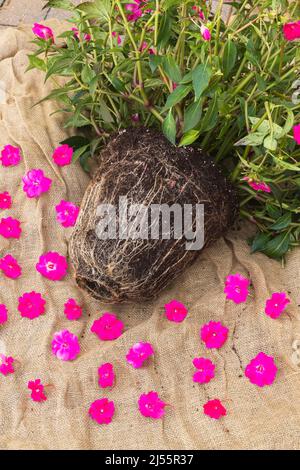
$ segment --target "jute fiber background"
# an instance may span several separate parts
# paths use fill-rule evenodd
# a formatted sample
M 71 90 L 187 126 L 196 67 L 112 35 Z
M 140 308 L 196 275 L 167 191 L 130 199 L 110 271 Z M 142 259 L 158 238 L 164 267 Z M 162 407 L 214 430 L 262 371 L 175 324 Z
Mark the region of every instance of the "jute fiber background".
M 17 30 L 8 29 L 0 33 L 0 85 L 7 90 L 0 106 L 0 148 L 9 143 L 20 146 L 24 157 L 20 166 L 0 169 L 0 191 L 9 190 L 13 197 L 13 208 L 6 213 L 22 220 L 23 233 L 20 240 L 0 240 L 0 256 L 10 253 L 18 259 L 23 268 L 23 276 L 14 282 L 1 275 L 0 303 L 6 303 L 10 314 L 8 323 L 0 327 L 0 350 L 18 359 L 15 374 L 0 378 L 0 449 L 45 449 L 298 449 L 300 440 L 300 369 L 291 361 L 293 340 L 300 338 L 299 310 L 300 296 L 300 251 L 296 250 L 289 254 L 285 268 L 261 254 L 250 255 L 246 241 L 247 229 L 230 234 L 203 253 L 195 264 L 155 301 L 143 305 L 103 306 L 89 298 L 75 286 L 71 270 L 64 280 L 56 283 L 42 278 L 34 268 L 40 254 L 51 249 L 66 255 L 70 229 L 64 229 L 56 222 L 54 206 L 63 198 L 79 204 L 89 179 L 77 164 L 59 169 L 51 160 L 52 151 L 66 135 L 59 115 L 49 116 L 55 106 L 48 102 L 33 108 L 33 104 L 47 93 L 43 75 L 36 72 L 25 73 L 31 37 L 29 28 L 21 27 Z M 260 351 L 273 355 L 280 370 L 273 386 L 261 389 L 250 383 L 243 374 L 246 364 Z M 76 361 L 63 363 L 51 354 L 50 344 L 54 332 L 66 328 L 79 336 L 82 352 Z M 104 343 L 90 332 L 91 323 L 105 311 L 115 311 L 125 323 L 126 331 L 117 341 Z M 253 282 L 252 295 L 245 304 L 236 305 L 224 298 L 223 289 L 225 276 L 238 271 L 250 276 Z M 37 200 L 29 200 L 22 191 L 21 178 L 26 171 L 33 168 L 42 168 L 47 176 L 53 179 L 52 189 Z M 207 351 L 199 338 L 200 325 L 210 320 L 220 320 L 231 329 L 229 339 L 220 350 Z M 136 405 L 140 394 L 155 389 L 165 401 L 171 404 L 164 419 L 155 421 L 141 417 Z M 17 310 L 18 296 L 34 289 L 47 299 L 46 314 L 32 321 L 20 317 Z M 99 426 L 88 417 L 88 409 L 91 402 L 106 395 L 116 402 L 116 415 L 109 426 Z M 146 367 L 136 370 L 126 364 L 125 355 L 130 346 L 136 341 L 150 341 L 154 346 L 155 356 Z M 216 377 L 206 386 L 192 383 L 192 358 L 196 356 L 207 356 L 216 363 Z M 271 292 L 285 290 L 293 301 L 279 320 L 272 320 L 264 314 L 264 305 Z M 188 305 L 189 315 L 181 325 L 168 322 L 163 316 L 163 305 L 174 298 Z M 110 391 L 100 391 L 97 381 L 97 367 L 104 362 L 114 362 L 118 384 Z M 202 405 L 211 398 L 220 398 L 227 407 L 228 415 L 219 421 L 212 420 L 203 414 Z M 41 404 L 30 401 L 27 381 L 39 377 L 44 384 L 55 384 L 46 391 L 49 399 Z M 84 308 L 84 314 L 78 322 L 65 320 L 62 304 L 70 297 L 74 297 Z M 57 31 L 60 25 L 55 22 L 50 25 Z

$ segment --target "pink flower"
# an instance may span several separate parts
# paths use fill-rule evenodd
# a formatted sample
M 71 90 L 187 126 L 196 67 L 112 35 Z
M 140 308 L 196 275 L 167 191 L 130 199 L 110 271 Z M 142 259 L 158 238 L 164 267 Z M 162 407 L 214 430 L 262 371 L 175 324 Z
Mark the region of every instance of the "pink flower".
M 298 21 L 284 24 L 283 27 L 283 31 L 285 39 L 289 41 L 292 41 L 300 38 L 300 20 Z
M 209 29 L 206 26 L 202 25 L 201 26 L 200 31 L 201 29 L 201 34 L 204 40 L 206 41 L 210 41 L 211 37 L 211 33 Z
M 12 146 L 13 145 L 6 145 L 1 152 L 1 156 L 0 158 L 2 165 L 7 167 L 9 166 L 13 166 L 17 165 L 20 161 L 21 159 L 21 155 L 20 148 Z
M 142 367 L 143 364 L 148 358 L 149 357 L 154 354 L 153 346 L 149 343 L 146 343 L 140 342 L 133 345 L 128 352 L 126 356 L 127 362 L 133 366 L 134 368 L 138 368 Z
M 53 181 L 49 178 L 45 177 L 43 170 L 39 169 L 33 169 L 28 171 L 26 175 L 22 179 L 23 183 L 24 183 L 23 187 L 23 191 L 27 194 L 27 197 L 32 198 L 38 198 L 42 193 L 47 192 L 50 188 Z
M 22 231 L 20 225 L 20 221 L 11 217 L 6 217 L 8 218 L 2 218 L 0 222 L 0 235 L 1 235 L 5 238 L 12 238 L 19 239 Z
M 35 35 L 41 39 L 46 40 L 52 39 L 51 40 L 53 43 L 54 39 L 54 35 L 52 29 L 44 25 L 36 23 L 34 23 L 32 30 Z
M 250 187 L 256 191 L 260 191 L 269 193 L 271 192 L 271 188 L 265 182 L 261 181 L 255 181 L 251 178 L 246 176 L 246 177 L 243 178 L 243 180 L 247 181 Z
M 260 352 L 256 357 L 252 359 L 246 367 L 245 372 L 245 376 L 249 379 L 251 383 L 258 385 L 259 387 L 263 387 L 267 385 L 271 385 L 274 381 L 277 373 L 277 368 L 275 364 L 273 356 L 269 356 L 262 352 Z
M 199 383 L 209 383 L 210 381 L 214 376 L 215 366 L 212 362 L 211 360 L 202 357 L 198 358 L 194 358 L 193 361 L 193 365 L 199 370 L 193 374 L 193 381 Z
M 77 336 L 67 330 L 62 330 L 54 334 L 53 339 L 51 344 L 52 348 L 52 353 L 59 359 L 63 361 L 67 361 L 76 359 L 76 358 L 80 352 L 80 347 L 79 342 Z
M 5 323 L 7 321 L 8 317 L 8 313 L 6 305 L 2 304 L 0 304 L 0 325 Z
M 117 44 L 120 45 L 122 44 L 122 38 L 120 34 L 114 31 L 112 33 L 112 37 L 116 38 L 117 40 Z
M 241 274 L 237 273 L 238 274 L 227 276 L 225 283 L 224 293 L 226 293 L 226 298 L 233 301 L 237 304 L 245 302 L 249 293 L 248 288 L 250 281 L 249 279 L 243 277 Z
M 65 166 L 70 164 L 72 160 L 73 154 L 73 148 L 69 146 L 66 144 L 60 146 L 55 149 L 53 154 L 52 157 L 55 163 L 59 166 Z
M 0 373 L 5 376 L 14 373 L 14 368 L 13 366 L 14 360 L 12 357 L 8 357 L 3 354 L 0 354 Z
M 72 227 L 75 225 L 79 212 L 79 207 L 74 204 L 71 202 L 63 200 L 61 200 L 61 202 L 55 207 L 57 215 L 57 219 L 60 224 L 64 227 Z
M 210 400 L 205 404 L 203 406 L 204 414 L 214 419 L 218 419 L 223 416 L 227 415 L 226 409 L 222 404 L 220 400 L 218 399 L 212 399 L 214 400 Z
M 188 313 L 188 311 L 184 304 L 181 303 L 176 300 L 173 300 L 167 304 L 164 305 L 165 311 L 166 316 L 168 320 L 175 322 L 182 322 L 186 317 Z
M 75 299 L 71 298 L 67 300 L 67 301 L 64 305 L 64 313 L 67 319 L 70 320 L 77 320 L 81 317 L 82 313 L 82 308 L 76 303 Z
M 46 401 L 47 399 L 46 395 L 44 393 L 44 385 L 42 384 L 40 379 L 36 379 L 36 380 L 28 382 L 28 389 L 31 390 L 31 397 L 33 401 L 37 402 Z
M 74 33 L 74 37 L 78 40 L 79 40 L 79 32 L 78 28 L 74 27 L 71 29 Z M 83 37 L 86 42 L 89 42 L 91 39 L 91 35 L 87 33 L 84 33 Z
M 101 365 L 98 369 L 98 381 L 99 385 L 103 388 L 112 387 L 114 383 L 115 379 L 114 369 L 113 368 L 113 364 L 109 363 L 106 363 Z
M 132 13 L 127 16 L 128 21 L 133 22 L 137 21 L 142 15 L 142 11 L 140 8 L 139 2 L 135 3 L 131 3 L 125 4 L 125 9 L 130 12 Z
M 0 209 L 6 210 L 4 209 L 10 209 L 12 204 L 12 200 L 10 194 L 6 191 L 2 193 L 0 193 Z
M 114 402 L 110 401 L 106 398 L 102 398 L 97 400 L 92 403 L 89 409 L 89 416 L 99 424 L 109 424 L 112 420 L 115 410 Z
M 136 123 L 140 121 L 140 118 L 138 113 L 134 113 L 136 114 L 131 115 L 131 119 L 133 123 L 134 122 Z
M 37 271 L 43 276 L 49 279 L 54 281 L 61 280 L 66 274 L 68 265 L 65 257 L 56 252 L 48 252 L 40 256 L 39 261 L 36 265 Z
M 100 339 L 105 341 L 108 340 L 114 340 L 121 336 L 123 332 L 124 326 L 123 322 L 120 320 L 118 320 L 115 314 L 106 312 L 99 319 L 95 320 L 91 328 L 91 332 L 95 333 Z
M 141 395 L 138 402 L 139 410 L 142 415 L 146 417 L 149 417 L 154 419 L 158 419 L 163 417 L 165 413 L 164 407 L 168 405 L 161 400 L 156 392 L 150 391 L 149 393 Z
M 25 317 L 31 319 L 37 318 L 45 312 L 45 307 L 46 301 L 42 298 L 41 294 L 33 291 L 29 293 L 24 293 L 19 299 L 18 309 L 22 317 Z
M 277 292 L 272 294 L 271 298 L 266 301 L 265 312 L 267 315 L 274 319 L 278 318 L 285 309 L 287 305 L 291 302 L 290 301 L 286 296 L 287 295 L 283 292 Z
M 13 279 L 16 279 L 21 276 L 22 270 L 16 259 L 9 254 L 4 257 L 0 259 L 0 268 L 6 277 Z
M 227 327 L 223 326 L 221 322 L 210 321 L 209 323 L 205 324 L 201 327 L 200 334 L 201 339 L 205 344 L 208 349 L 214 348 L 220 348 L 224 344 L 227 339 L 229 331 Z
M 205 20 L 205 17 L 203 12 L 200 7 L 199 7 L 195 5 L 195 6 L 192 7 L 192 11 L 193 9 L 197 15 L 198 13 L 198 15 L 201 20 Z
M 300 145 L 300 124 L 299 124 L 295 126 L 294 125 L 293 130 L 294 138 L 297 144 Z

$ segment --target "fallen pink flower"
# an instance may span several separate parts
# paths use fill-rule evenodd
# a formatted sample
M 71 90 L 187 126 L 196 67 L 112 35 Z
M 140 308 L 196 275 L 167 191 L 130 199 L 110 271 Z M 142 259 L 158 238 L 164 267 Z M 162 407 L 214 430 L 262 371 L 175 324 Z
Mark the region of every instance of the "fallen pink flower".
M 5 238 L 9 239 L 10 238 L 19 239 L 22 232 L 22 230 L 20 226 L 20 221 L 11 217 L 6 217 L 8 218 L 2 218 L 0 222 L 0 235 L 1 235 Z
M 52 43 L 54 40 L 54 35 L 52 29 L 42 24 L 36 23 L 34 23 L 32 30 L 35 35 L 41 39 L 46 40 L 52 40 Z
M 62 226 L 66 228 L 69 227 L 73 227 L 76 223 L 79 212 L 79 207 L 74 204 L 71 202 L 63 200 L 61 200 L 61 202 L 55 207 L 57 215 L 57 220 Z
M 55 149 L 53 154 L 52 157 L 55 163 L 59 166 L 65 166 L 70 164 L 72 160 L 73 154 L 73 148 L 67 145 L 68 144 L 63 144 Z
M 68 266 L 67 262 L 65 257 L 56 252 L 49 252 L 40 256 L 39 261 L 36 266 L 37 271 L 43 276 L 51 280 L 56 281 L 60 280 L 66 275 Z
M 295 40 L 300 38 L 300 19 L 299 21 L 287 23 L 283 25 L 283 33 L 286 40 L 291 41 Z
M 6 210 L 4 209 L 10 209 L 12 205 L 12 200 L 10 194 L 6 191 L 2 193 L 0 193 L 0 209 Z
M 265 312 L 265 313 L 273 319 L 275 319 L 279 317 L 285 309 L 286 307 L 290 302 L 290 300 L 289 300 L 284 292 L 277 292 L 272 294 L 271 298 L 266 301 Z
M 211 322 L 205 324 L 201 327 L 200 334 L 201 340 L 205 343 L 206 347 L 210 349 L 215 348 L 219 348 L 226 342 L 228 335 L 229 330 L 220 322 L 209 321 Z
M 28 293 L 24 293 L 18 300 L 19 302 L 18 306 L 18 310 L 23 318 L 24 317 L 31 319 L 31 320 L 37 318 L 45 312 L 45 307 L 46 301 L 42 298 L 41 294 L 34 291 Z
M 70 320 L 78 320 L 82 315 L 82 309 L 73 298 L 71 298 L 67 300 L 67 301 L 64 305 L 64 313 L 67 319 Z
M 226 294 L 226 299 L 233 300 L 237 304 L 245 302 L 249 294 L 248 288 L 250 284 L 250 280 L 244 277 L 239 273 L 227 276 L 225 283 L 224 293 Z
M 3 354 L 0 353 L 0 373 L 5 376 L 14 373 L 14 369 L 13 365 L 14 361 L 13 357 L 8 357 Z
M 42 193 L 47 192 L 50 188 L 53 181 L 49 178 L 45 177 L 43 170 L 39 169 L 33 169 L 28 171 L 26 175 L 22 179 L 23 183 L 23 190 L 29 198 L 38 198 Z
M 106 363 L 101 365 L 98 369 L 98 382 L 100 387 L 103 388 L 111 387 L 114 385 L 115 377 L 113 366 L 114 365 L 110 363 Z
M 226 408 L 224 407 L 219 399 L 212 399 L 214 400 L 210 400 L 205 404 L 203 406 L 204 414 L 212 418 L 213 419 L 218 419 L 227 414 Z
M 159 398 L 157 392 L 151 391 L 149 393 L 141 395 L 138 402 L 139 411 L 143 416 L 152 418 L 153 419 L 159 419 L 163 417 L 165 413 L 165 408 L 167 404 Z
M 7 255 L 0 259 L 0 269 L 6 277 L 13 279 L 16 279 L 20 277 L 22 273 L 22 270 L 20 266 L 15 258 L 9 254 L 7 254 Z
M 174 299 L 170 302 L 164 305 L 165 311 L 166 316 L 168 320 L 175 322 L 182 322 L 186 317 L 188 313 L 188 311 L 184 304 L 181 303 Z
M 53 335 L 53 339 L 51 345 L 52 349 L 52 353 L 59 359 L 63 361 L 70 361 L 76 359 L 80 351 L 80 347 L 79 342 L 77 336 L 67 330 L 64 330 L 57 332 Z
M 117 319 L 116 315 L 112 313 L 106 312 L 98 319 L 94 321 L 90 331 L 97 335 L 99 339 L 106 341 L 114 340 L 121 336 L 123 332 L 124 326 L 123 322 Z
M 134 344 L 129 350 L 126 356 L 126 358 L 127 362 L 135 368 L 140 368 L 143 364 L 150 356 L 154 354 L 154 352 L 153 348 L 151 344 L 146 342 L 141 342 Z
M 7 167 L 12 166 L 18 165 L 21 159 L 21 155 L 20 148 L 12 146 L 13 145 L 6 145 L 1 152 L 1 156 L 0 158 L 2 165 Z
M 245 372 L 245 376 L 249 379 L 251 383 L 258 385 L 259 387 L 263 387 L 267 385 L 271 385 L 274 381 L 276 377 L 277 372 L 277 368 L 275 364 L 273 356 L 269 356 L 262 352 L 261 352 L 254 358 L 250 362 L 246 367 Z
M 44 385 L 42 384 L 40 379 L 36 379 L 36 380 L 28 382 L 28 389 L 31 390 L 31 399 L 36 402 L 40 402 L 48 400 L 47 399 L 46 395 L 44 393 Z
M 194 358 L 193 360 L 193 364 L 198 370 L 194 373 L 193 377 L 193 381 L 199 383 L 209 383 L 214 376 L 215 366 L 212 362 L 211 360 L 201 357 L 199 358 Z
M 8 311 L 6 305 L 2 304 L 0 304 L 0 325 L 5 323 L 8 319 Z
M 113 401 L 109 401 L 106 397 L 101 399 L 95 400 L 91 405 L 89 409 L 89 416 L 99 424 L 107 424 L 111 423 L 113 417 L 115 412 L 115 408 L 114 403 Z

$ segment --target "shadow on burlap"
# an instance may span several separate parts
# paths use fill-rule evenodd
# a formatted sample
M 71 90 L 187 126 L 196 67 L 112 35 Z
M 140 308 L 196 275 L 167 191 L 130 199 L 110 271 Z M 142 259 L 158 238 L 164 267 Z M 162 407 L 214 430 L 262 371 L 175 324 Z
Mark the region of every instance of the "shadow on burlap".
M 53 149 L 66 135 L 59 115 L 48 116 L 55 109 L 49 101 L 32 109 L 33 103 L 47 94 L 43 75 L 33 71 L 25 74 L 28 52 L 33 49 L 29 28 L 22 27 L 17 30 L 10 29 L 0 32 L 0 88 L 6 87 L 5 103 L 0 105 L 0 148 L 9 143 L 21 147 L 24 157 L 20 166 L 0 169 L 0 192 L 7 190 L 13 195 L 13 208 L 6 213 L 22 220 L 23 233 L 20 240 L 0 240 L 0 256 L 10 253 L 19 260 L 23 268 L 23 276 L 15 282 L 1 276 L 0 303 L 6 303 L 10 314 L 8 323 L 0 327 L 0 349 L 19 360 L 15 374 L 5 377 L 0 375 L 0 448 L 51 449 L 298 449 L 300 439 L 300 370 L 291 361 L 293 340 L 300 338 L 299 320 L 300 250 L 294 250 L 288 257 L 285 269 L 278 263 L 260 254 L 250 255 L 246 241 L 247 229 L 232 233 L 204 252 L 196 263 L 154 301 L 144 305 L 104 306 L 91 299 L 76 287 L 71 273 L 62 281 L 54 283 L 41 277 L 34 268 L 40 254 L 51 249 L 66 255 L 70 229 L 64 229 L 56 222 L 54 206 L 64 199 L 79 204 L 89 180 L 77 164 L 59 169 L 51 160 Z M 261 389 L 250 383 L 243 374 L 246 364 L 260 351 L 273 355 L 279 368 L 277 379 L 272 386 Z M 66 327 L 79 336 L 82 351 L 76 362 L 64 363 L 52 356 L 50 345 L 53 333 Z M 126 333 L 116 341 L 102 344 L 90 331 L 91 323 L 106 310 L 115 311 L 126 325 Z M 253 283 L 252 295 L 246 304 L 237 305 L 224 299 L 223 289 L 225 276 L 237 271 L 250 276 Z M 37 200 L 27 199 L 19 182 L 24 173 L 31 168 L 42 168 L 47 176 L 53 179 L 52 190 Z M 199 338 L 200 325 L 210 320 L 220 320 L 230 328 L 229 341 L 218 351 L 207 351 Z M 137 401 L 141 393 L 156 390 L 167 403 L 171 404 L 163 420 L 153 421 L 142 417 L 137 410 Z M 18 296 L 33 289 L 47 298 L 46 314 L 32 321 L 20 317 L 17 310 Z M 116 415 L 109 426 L 99 426 L 88 417 L 89 403 L 105 395 L 116 402 Z M 147 367 L 136 370 L 126 364 L 125 357 L 128 348 L 136 341 L 149 341 L 154 345 L 155 355 Z M 201 386 L 192 382 L 192 358 L 196 356 L 207 356 L 216 363 L 216 377 L 209 384 Z M 264 305 L 271 292 L 285 290 L 292 300 L 285 314 L 275 322 L 264 314 Z M 173 324 L 163 317 L 163 304 L 174 298 L 183 302 L 189 307 L 189 315 L 182 324 Z M 110 391 L 101 391 L 97 383 L 97 367 L 104 362 L 114 362 L 118 384 Z M 30 401 L 27 381 L 39 377 L 44 384 L 55 384 L 48 391 L 48 401 L 41 404 Z M 203 415 L 202 405 L 211 398 L 221 398 L 229 414 L 218 422 Z M 66 321 L 62 306 L 70 296 L 84 306 L 84 316 L 77 322 Z M 59 24 L 53 21 L 52 25 L 57 32 Z

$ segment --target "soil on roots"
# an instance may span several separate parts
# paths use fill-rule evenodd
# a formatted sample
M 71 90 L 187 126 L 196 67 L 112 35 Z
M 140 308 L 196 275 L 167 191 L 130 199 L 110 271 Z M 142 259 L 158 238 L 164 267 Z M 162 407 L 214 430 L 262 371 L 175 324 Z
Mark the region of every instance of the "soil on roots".
M 204 246 L 209 245 L 223 235 L 233 223 L 238 212 L 238 200 L 236 191 L 209 157 L 200 150 L 191 147 L 185 148 L 178 148 L 170 144 L 163 135 L 154 130 L 142 128 L 132 128 L 120 132 L 112 138 L 100 155 L 100 164 L 83 198 L 80 214 L 69 244 L 70 257 L 75 269 L 77 284 L 91 294 L 94 298 L 107 303 L 116 303 L 148 300 L 154 297 L 198 257 L 200 250 L 186 250 L 186 239 L 184 235 L 174 240 L 174 216 L 171 220 L 171 231 L 169 239 L 120 239 L 117 234 L 120 225 L 119 200 L 121 196 L 126 197 L 128 206 L 139 203 L 148 208 L 154 204 L 181 205 L 190 204 L 194 207 L 198 204 L 204 204 Z M 116 208 L 116 219 L 117 237 L 113 239 L 101 240 L 96 233 L 96 227 L 100 220 L 98 205 L 109 204 Z M 149 219 L 149 237 L 151 225 L 159 222 Z M 193 228 L 197 227 L 193 211 Z

